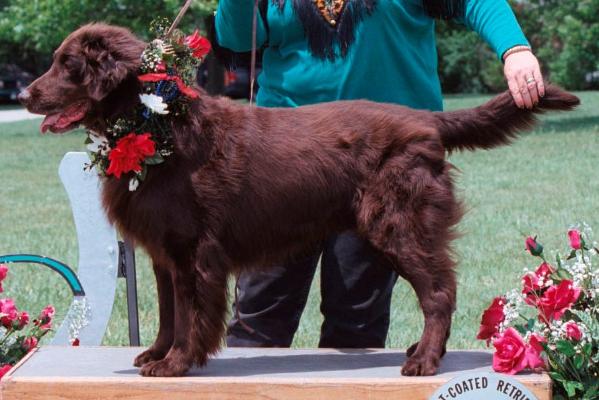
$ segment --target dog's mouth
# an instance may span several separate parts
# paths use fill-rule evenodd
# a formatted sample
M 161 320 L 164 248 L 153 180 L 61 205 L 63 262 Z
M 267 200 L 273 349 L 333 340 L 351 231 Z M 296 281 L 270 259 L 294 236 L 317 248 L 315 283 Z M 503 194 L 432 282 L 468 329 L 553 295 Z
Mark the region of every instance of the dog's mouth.
M 79 126 L 81 122 L 85 117 L 89 108 L 89 105 L 87 101 L 81 101 L 72 104 L 62 111 L 54 113 L 48 114 L 45 118 L 40 127 L 41 132 L 45 133 L 49 130 L 53 133 L 63 133 L 72 130 Z

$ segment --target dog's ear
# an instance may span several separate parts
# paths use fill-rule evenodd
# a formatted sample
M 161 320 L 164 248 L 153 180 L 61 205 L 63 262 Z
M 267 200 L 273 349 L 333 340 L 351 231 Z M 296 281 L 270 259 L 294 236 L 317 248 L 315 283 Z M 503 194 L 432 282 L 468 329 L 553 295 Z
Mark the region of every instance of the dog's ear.
M 111 49 L 111 44 L 106 41 L 104 37 L 89 38 L 82 43 L 81 56 L 82 65 L 79 67 L 83 77 L 82 82 L 87 88 L 88 94 L 90 98 L 96 101 L 101 101 L 122 82 L 131 74 L 136 72 L 138 65 L 136 58 L 127 59 L 122 52 L 116 49 Z

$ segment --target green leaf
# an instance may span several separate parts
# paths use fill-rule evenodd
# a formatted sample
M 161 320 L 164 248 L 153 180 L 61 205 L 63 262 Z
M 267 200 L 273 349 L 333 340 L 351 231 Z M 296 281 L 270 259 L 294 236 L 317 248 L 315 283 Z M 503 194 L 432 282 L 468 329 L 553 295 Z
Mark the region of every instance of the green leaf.
M 576 258 L 576 250 L 572 250 L 567 258 L 567 260 L 570 260 Z
M 145 159 L 144 162 L 147 165 L 157 165 L 163 163 L 165 160 L 158 152 L 151 157 Z
M 576 394 L 576 390 L 583 390 L 583 386 L 582 383 L 573 381 L 568 381 L 564 383 L 564 387 L 569 397 L 574 397 Z
M 574 346 L 572 343 L 566 340 L 559 340 L 556 344 L 557 350 L 561 353 L 568 357 L 573 357 L 576 353 Z
M 552 371 L 548 372 L 548 373 L 553 380 L 560 382 L 565 382 L 566 380 L 560 373 Z
M 574 358 L 574 365 L 577 370 L 581 370 L 583 368 L 584 362 L 584 356 L 581 354 L 576 354 L 576 355 Z
M 592 354 L 592 345 L 591 343 L 587 343 L 583 346 L 582 350 L 584 355 L 590 358 Z
M 594 385 L 587 389 L 585 393 L 584 392 L 584 397 L 587 399 L 591 399 L 596 398 L 599 393 L 599 384 L 594 384 Z
M 562 268 L 562 264 L 561 259 L 559 253 L 556 253 L 556 263 L 558 267 L 559 268 L 557 269 Z
M 141 181 L 139 182 L 144 181 L 147 176 L 147 170 L 148 170 L 146 165 L 144 165 L 142 170 L 138 175 L 138 179 Z
M 534 327 L 536 320 L 533 318 L 532 318 L 528 320 L 527 327 L 528 331 L 532 331 Z
M 572 280 L 573 278 L 569 271 L 563 268 L 557 270 L 557 277 L 561 280 Z
M 525 334 L 529 331 L 528 330 L 526 325 L 516 325 L 515 328 L 521 335 L 527 335 Z

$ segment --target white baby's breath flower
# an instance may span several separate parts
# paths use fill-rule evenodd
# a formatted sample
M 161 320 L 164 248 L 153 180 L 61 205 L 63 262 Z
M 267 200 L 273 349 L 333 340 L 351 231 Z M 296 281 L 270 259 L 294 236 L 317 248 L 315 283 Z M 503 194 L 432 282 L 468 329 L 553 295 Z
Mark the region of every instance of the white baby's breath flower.
M 110 151 L 110 147 L 108 142 L 106 138 L 93 133 L 90 133 L 88 137 L 92 142 L 87 145 L 88 150 L 93 153 L 99 153 L 102 155 L 106 155 Z
M 165 115 L 169 113 L 168 108 L 167 110 L 168 105 L 164 102 L 162 97 L 152 94 L 141 94 L 139 96 L 142 103 L 149 109 L 153 112 L 157 114 Z
M 139 186 L 140 183 L 137 177 L 133 177 L 129 182 L 129 191 L 134 192 L 132 191 L 136 191 Z

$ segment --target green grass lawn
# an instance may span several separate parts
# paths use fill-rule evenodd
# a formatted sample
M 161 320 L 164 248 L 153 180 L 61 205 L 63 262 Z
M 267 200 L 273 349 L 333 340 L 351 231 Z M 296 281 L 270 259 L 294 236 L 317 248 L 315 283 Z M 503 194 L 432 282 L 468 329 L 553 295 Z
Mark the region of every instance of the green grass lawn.
M 480 314 L 494 296 L 519 284 L 519 275 L 524 267 L 534 267 L 535 262 L 523 250 L 524 235 L 539 234 L 540 240 L 550 248 L 565 245 L 565 230 L 573 223 L 584 221 L 599 228 L 599 181 L 595 175 L 599 158 L 599 92 L 580 93 L 583 104 L 576 112 L 546 116 L 542 126 L 510 146 L 491 151 L 457 154 L 450 158 L 459 169 L 459 189 L 469 211 L 459 227 L 464 236 L 455 244 L 459 255 L 459 296 L 450 347 L 455 348 L 481 347 L 475 340 Z M 75 266 L 77 262 L 77 244 L 68 201 L 57 175 L 57 167 L 64 152 L 83 150 L 83 134 L 77 132 L 63 136 L 42 135 L 38 133 L 39 120 L 17 123 L 0 124 L 0 254 L 24 252 L 48 255 Z M 63 316 L 70 301 L 69 291 L 57 274 L 30 266 L 14 266 L 6 284 L 6 295 L 15 297 L 19 306 L 36 313 L 48 302 L 56 305 L 59 316 Z M 418 339 L 421 332 L 422 320 L 413 291 L 401 281 L 395 289 L 388 345 L 392 347 L 405 347 Z M 157 308 L 153 278 L 147 257 L 140 254 L 138 258 L 140 317 L 143 344 L 151 343 L 157 329 Z M 321 321 L 317 277 L 294 344 L 298 347 L 313 347 L 317 345 Z M 128 341 L 124 282 L 120 282 L 114 311 L 104 342 L 108 345 L 126 345 Z M 454 109 L 478 105 L 487 98 L 482 96 L 452 96 L 447 99 L 447 109 Z

